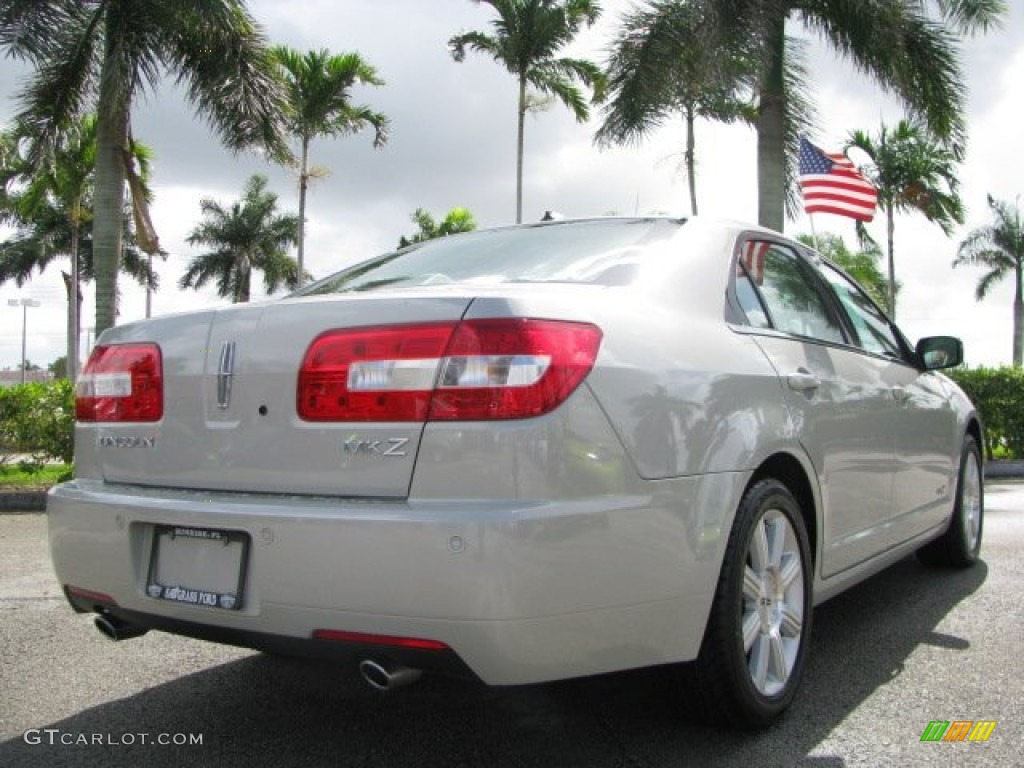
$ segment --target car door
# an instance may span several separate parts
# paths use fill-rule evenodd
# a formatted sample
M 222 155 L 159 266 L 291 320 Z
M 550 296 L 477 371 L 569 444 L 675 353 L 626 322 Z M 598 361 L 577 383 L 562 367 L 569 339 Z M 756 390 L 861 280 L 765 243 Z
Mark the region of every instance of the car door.
M 736 297 L 756 341 L 778 373 L 799 441 L 815 467 L 822 500 L 822 575 L 827 576 L 858 564 L 885 548 L 892 503 L 895 437 L 893 388 L 896 384 L 893 360 L 866 354 L 857 345 L 840 309 L 814 265 L 795 248 L 782 243 L 752 238 L 739 244 Z
M 821 271 L 833 289 L 851 324 L 855 341 L 868 356 L 874 356 L 884 361 L 886 379 L 890 381 L 895 407 L 893 414 L 894 438 L 892 520 L 884 539 L 889 546 L 894 546 L 934 526 L 947 514 L 955 488 L 955 464 L 956 418 L 941 376 L 920 369 L 914 357 L 888 319 L 859 286 L 830 265 L 823 265 Z

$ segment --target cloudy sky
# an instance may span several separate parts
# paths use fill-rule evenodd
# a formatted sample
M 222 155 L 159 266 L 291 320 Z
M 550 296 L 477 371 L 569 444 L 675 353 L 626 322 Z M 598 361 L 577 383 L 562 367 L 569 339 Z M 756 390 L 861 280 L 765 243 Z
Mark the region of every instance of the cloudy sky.
M 313 143 L 312 162 L 330 172 L 312 188 L 308 204 L 307 268 L 318 277 L 394 246 L 401 235 L 415 230 L 408 216 L 419 206 L 439 216 L 455 206 L 469 207 L 482 227 L 505 224 L 514 220 L 515 86 L 511 76 L 485 56 L 470 54 L 462 65 L 452 62 L 445 41 L 460 30 L 489 28 L 489 8 L 466 0 L 306 0 L 300 3 L 254 0 L 248 4 L 270 39 L 303 50 L 357 51 L 378 69 L 387 86 L 358 90 L 355 98 L 392 118 L 392 138 L 384 149 L 372 150 L 370 134 Z M 960 177 L 968 221 L 951 238 L 911 214 L 896 220 L 896 268 L 902 284 L 898 321 L 910 338 L 947 332 L 964 338 L 970 364 L 1002 365 L 1010 361 L 1012 284 L 1006 280 L 981 304 L 973 299 L 979 271 L 949 266 L 965 233 L 990 221 L 985 194 L 1012 201 L 1024 187 L 1024 155 L 1017 116 L 1024 79 L 1024 2 L 1010 0 L 1011 12 L 1002 30 L 964 44 L 964 60 L 970 91 L 969 114 L 970 146 Z M 689 214 L 686 181 L 680 170 L 683 125 L 670 122 L 641 147 L 597 150 L 591 140 L 599 120 L 580 126 L 558 104 L 527 119 L 524 218 L 532 221 L 551 208 L 568 216 L 662 212 Z M 287 211 L 298 209 L 295 174 L 266 164 L 256 155 L 233 156 L 222 149 L 169 81 L 135 106 L 133 133 L 155 151 L 153 218 L 169 260 L 159 266 L 162 288 L 153 298 L 154 315 L 222 304 L 213 290 L 180 292 L 175 286 L 193 252 L 184 240 L 199 219 L 199 199 L 210 196 L 230 204 L 252 173 L 264 173 Z M 900 106 L 827 49 L 811 41 L 814 91 L 819 111 L 817 141 L 833 151 L 854 128 L 876 132 L 881 121 L 892 125 L 903 115 Z M 756 221 L 755 137 L 751 128 L 698 124 L 698 191 L 701 213 Z M 8 298 L 29 297 L 43 305 L 28 310 L 28 359 L 43 365 L 63 354 L 66 299 L 58 268 L 52 268 L 23 287 L 0 286 L 0 368 L 15 368 L 20 360 L 22 309 L 8 306 Z M 603 0 L 604 16 L 569 52 L 601 60 L 629 0 Z M 17 109 L 16 96 L 25 68 L 7 60 L 0 61 L 0 125 L 7 124 Z M 120 324 L 144 317 L 145 291 L 123 279 Z M 851 220 L 818 214 L 815 227 L 854 240 Z M 86 289 L 82 337 L 85 344 L 94 309 L 92 292 Z M 787 234 L 809 232 L 807 219 L 787 223 Z M 870 228 L 883 241 L 885 224 L 878 218 Z

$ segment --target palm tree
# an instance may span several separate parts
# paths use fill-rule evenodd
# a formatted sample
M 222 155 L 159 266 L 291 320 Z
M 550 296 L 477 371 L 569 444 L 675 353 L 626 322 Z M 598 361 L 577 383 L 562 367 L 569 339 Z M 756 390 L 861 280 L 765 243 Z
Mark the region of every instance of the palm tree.
M 14 234 L 0 243 L 0 284 L 13 280 L 18 287 L 31 280 L 35 273 L 41 273 L 57 259 L 70 256 L 72 239 L 69 211 L 62 203 L 47 201 L 36 210 L 32 220 L 16 226 Z M 123 244 L 120 272 L 132 278 L 140 285 L 155 290 L 159 287 L 158 275 L 151 270 L 147 256 L 138 245 L 131 210 L 126 206 L 121 218 Z M 85 206 L 86 210 L 78 238 L 79 274 L 81 284 L 95 280 L 94 247 L 87 201 Z M 64 273 L 66 288 L 70 291 L 71 282 L 69 273 Z
M 269 48 L 242 0 L 178 0 L 172 3 L 153 0 L 0 0 L 0 44 L 12 55 L 31 61 L 35 70 L 22 93 L 22 111 L 19 118 L 34 135 L 32 158 L 42 156 L 78 114 L 91 110 L 98 114 L 93 233 L 95 241 L 96 299 L 96 333 L 115 324 L 117 267 L 121 252 L 126 173 L 123 151 L 129 144 L 131 110 L 134 99 L 168 73 L 184 86 L 186 96 L 229 148 L 236 151 L 261 144 L 276 158 L 288 154 L 278 131 L 284 103 L 282 89 L 275 77 Z
M 518 83 L 516 193 L 516 223 L 522 222 L 522 187 L 525 115 L 532 105 L 527 91 L 528 85 L 546 96 L 556 98 L 572 111 L 578 122 L 585 122 L 589 116 L 588 104 L 576 81 L 600 93 L 604 76 L 598 66 L 587 60 L 557 56 L 559 51 L 572 42 L 583 26 L 592 26 L 602 11 L 596 0 L 475 0 L 492 7 L 498 16 L 492 23 L 494 34 L 490 35 L 477 31 L 465 32 L 449 39 L 449 48 L 455 61 L 464 62 L 467 49 L 488 54 L 515 76 Z
M 971 231 L 960 244 L 953 267 L 968 264 L 986 267 L 988 271 L 980 278 L 976 288 L 976 297 L 979 302 L 984 299 L 993 285 L 1007 276 L 1012 274 L 1015 289 L 1013 304 L 1013 366 L 1022 367 L 1022 350 L 1024 346 L 1024 256 L 1024 228 L 1019 207 L 1019 197 L 1013 206 L 988 195 L 987 200 L 994 217 L 994 223 Z
M 847 146 L 860 148 L 871 158 L 872 164 L 861 170 L 876 187 L 879 206 L 886 218 L 889 294 L 887 303 L 890 317 L 895 318 L 896 310 L 894 250 L 895 213 L 918 212 L 940 227 L 947 236 L 951 235 L 955 224 L 962 224 L 964 215 L 963 205 L 958 193 L 957 160 L 955 151 L 932 137 L 921 123 L 902 119 L 893 131 L 883 124 L 876 138 L 858 130 L 851 134 Z M 867 234 L 861 224 L 857 231 Z
M 411 215 L 412 221 L 418 225 L 418 231 L 409 238 L 401 236 L 398 247 L 403 248 L 413 244 L 454 234 L 476 230 L 477 225 L 476 220 L 468 209 L 461 207 L 455 207 L 450 210 L 440 222 L 436 221 L 425 209 L 419 208 Z
M 268 191 L 266 176 L 252 175 L 244 187 L 242 199 L 226 208 L 214 200 L 205 199 L 200 203 L 204 220 L 188 235 L 187 242 L 194 246 L 209 246 L 210 250 L 192 259 L 178 286 L 183 289 L 199 289 L 212 280 L 216 281 L 218 295 L 235 303 L 248 302 L 250 298 L 251 276 L 254 270 L 263 271 L 266 293 L 273 293 L 283 284 L 293 289 L 299 285 L 297 262 L 286 254 L 286 250 L 298 240 L 299 218 L 294 214 L 277 214 L 277 195 Z
M 297 253 L 300 282 L 304 273 L 304 237 L 306 198 L 309 180 L 316 172 L 309 168 L 309 147 L 314 137 L 348 135 L 357 133 L 367 126 L 374 128 L 373 148 L 381 148 L 388 139 L 389 118 L 363 105 L 353 105 L 350 101 L 352 86 L 359 84 L 382 86 L 384 82 L 372 67 L 356 53 L 333 55 L 326 50 L 308 51 L 305 55 L 282 45 L 273 49 L 286 88 L 289 105 L 288 132 L 299 141 L 299 226 Z
M 94 264 L 91 238 L 93 178 L 96 149 L 97 121 L 95 116 L 87 115 L 79 118 L 50 145 L 48 154 L 33 162 L 25 151 L 30 139 L 24 135 L 24 127 L 17 127 L 4 133 L 3 144 L 9 148 L 0 171 L 0 185 L 6 190 L 0 201 L 0 219 L 14 226 L 17 235 L 0 245 L 0 284 L 13 278 L 19 286 L 28 280 L 36 269 L 41 273 L 54 258 L 79 254 L 71 261 L 70 273 L 64 275 L 68 292 L 67 359 L 77 361 L 80 320 L 79 291 L 83 265 L 90 280 Z M 138 279 L 149 291 L 157 285 L 150 259 L 144 269 L 138 249 L 140 240 L 128 217 L 123 216 L 124 244 L 120 269 Z M 125 162 L 130 163 L 137 197 L 147 201 L 152 196 L 147 183 L 152 152 L 143 144 L 132 142 L 130 152 L 126 152 Z M 144 243 L 148 252 L 166 255 L 157 244 Z M 69 378 L 74 382 L 77 372 L 77 365 L 68 367 Z
M 623 18 L 609 59 L 606 90 L 603 95 L 605 120 L 594 138 L 599 145 L 638 143 L 674 114 L 682 115 L 686 129 L 684 160 L 688 182 L 691 214 L 698 213 L 696 186 L 695 122 L 698 117 L 728 123 L 743 120 L 751 123 L 756 115 L 752 102 L 753 84 L 751 60 L 741 51 L 716 51 L 714 56 L 705 49 L 707 20 L 699 17 L 697 7 L 672 0 L 656 0 L 649 5 L 634 9 Z
M 889 292 L 888 282 L 877 266 L 882 255 L 876 243 L 870 242 L 861 250 L 856 252 L 850 250 L 840 235 L 825 232 L 816 235 L 802 234 L 797 236 L 797 240 L 816 250 L 823 256 L 846 271 L 866 292 L 879 306 L 887 306 Z M 896 285 L 897 295 L 901 286 Z
M 956 33 L 970 34 L 997 26 L 1006 10 L 1004 0 L 874 0 L 870 2 L 807 2 L 803 0 L 678 0 L 664 6 L 689 5 L 697 9 L 698 16 L 710 20 L 705 49 L 713 59 L 721 51 L 748 50 L 754 66 L 758 105 L 755 123 L 758 140 L 758 220 L 762 225 L 782 231 L 785 221 L 785 208 L 791 181 L 796 178 L 798 153 L 786 145 L 792 134 L 786 128 L 791 95 L 787 80 L 786 54 L 792 42 L 786 35 L 786 23 L 791 18 L 822 38 L 831 47 L 888 92 L 897 94 L 913 114 L 920 116 L 931 132 L 941 139 L 952 141 L 959 156 L 965 136 L 965 88 Z

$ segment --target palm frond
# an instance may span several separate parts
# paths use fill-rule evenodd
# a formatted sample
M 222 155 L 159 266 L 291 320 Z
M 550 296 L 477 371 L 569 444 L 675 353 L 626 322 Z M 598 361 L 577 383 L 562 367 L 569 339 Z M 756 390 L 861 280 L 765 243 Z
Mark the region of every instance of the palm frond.
M 568 60 L 555 60 L 542 65 L 535 66 L 527 76 L 527 82 L 542 93 L 556 97 L 571 111 L 578 122 L 585 122 L 589 116 L 589 103 L 582 90 L 575 85 L 572 80 L 564 75 L 568 71 L 576 71 L 577 67 L 582 62 L 575 62 L 575 66 L 567 64 Z
M 1007 275 L 1007 270 L 998 267 L 992 269 L 981 277 L 976 286 L 975 296 L 977 301 L 981 301 L 985 299 L 993 286 Z
M 802 211 L 802 199 L 798 182 L 800 137 L 813 133 L 815 122 L 815 111 L 810 91 L 805 42 L 787 36 L 784 52 L 783 70 L 785 101 L 783 144 L 787 161 L 785 171 L 786 213 L 791 218 L 795 218 Z
M 47 240 L 39 237 L 34 232 L 15 236 L 0 243 L 0 285 L 13 280 L 16 286 L 20 288 L 30 281 L 36 271 L 42 272 L 56 255 Z
M 263 33 L 242 5 L 234 0 L 191 1 L 186 3 L 164 4 L 163 31 L 167 63 L 200 115 L 206 119 L 225 146 L 234 151 L 255 147 L 262 148 L 273 159 L 283 161 L 292 157 L 284 139 L 287 95 L 275 71 L 275 59 Z
M 38 61 L 37 70 L 20 92 L 19 99 L 21 109 L 16 119 L 29 139 L 28 160 L 37 165 L 48 154 L 54 152 L 62 133 L 70 129 L 75 119 L 88 111 L 86 106 L 95 95 L 99 63 L 98 59 L 102 38 L 101 18 L 98 11 L 90 17 L 79 12 L 67 19 L 66 25 L 52 34 L 48 55 Z
M 945 20 L 955 26 L 958 30 L 968 34 L 982 33 L 1002 27 L 1002 22 L 1007 10 L 1007 4 L 1002 0 L 936 0 Z
M 451 37 L 448 42 L 449 50 L 453 59 L 457 62 L 464 62 L 467 50 L 489 54 L 497 60 L 503 52 L 501 47 L 497 40 L 481 32 L 470 31 Z
M 959 41 L 953 30 L 944 22 L 930 17 L 922 6 L 897 0 L 882 0 L 878 2 L 817 3 L 813 12 L 804 12 L 805 24 L 825 37 L 839 54 L 853 62 L 858 69 L 874 79 L 883 90 L 897 93 L 912 112 L 923 119 L 931 132 L 940 138 L 962 143 L 965 129 L 963 113 L 966 95 L 963 72 L 959 59 Z
M 75 5 L 63 0 L 5 0 L 0 6 L 0 46 L 6 49 L 12 55 L 20 58 L 36 60 L 47 57 L 52 53 L 53 31 L 64 28 L 71 23 L 76 11 Z

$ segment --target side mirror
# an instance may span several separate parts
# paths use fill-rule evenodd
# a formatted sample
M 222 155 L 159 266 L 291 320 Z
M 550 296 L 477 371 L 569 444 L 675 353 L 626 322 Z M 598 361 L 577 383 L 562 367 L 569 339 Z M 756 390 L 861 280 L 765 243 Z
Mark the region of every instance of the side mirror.
M 959 338 L 948 336 L 923 337 L 916 345 L 916 353 L 921 366 L 924 370 L 936 370 L 954 367 L 960 365 L 963 361 L 963 344 Z

